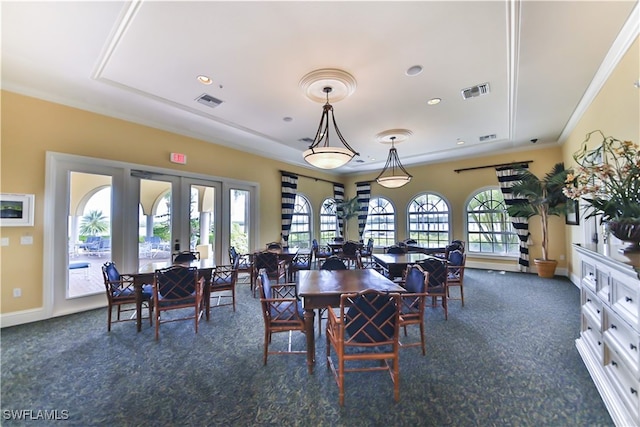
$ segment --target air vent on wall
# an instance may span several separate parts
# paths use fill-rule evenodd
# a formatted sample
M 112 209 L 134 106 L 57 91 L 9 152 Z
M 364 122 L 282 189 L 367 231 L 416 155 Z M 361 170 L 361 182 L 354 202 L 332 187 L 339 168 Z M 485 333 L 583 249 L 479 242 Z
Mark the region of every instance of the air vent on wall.
M 479 139 L 480 142 L 484 142 L 490 140 L 496 139 L 496 134 L 492 134 L 488 135 L 480 136 Z
M 483 95 L 488 94 L 490 91 L 489 83 L 486 83 L 478 85 L 472 87 L 466 88 L 461 91 L 462 96 L 465 100 L 473 97 L 477 97 Z
M 214 108 L 221 104 L 223 101 L 216 98 L 210 95 L 206 94 L 203 94 L 197 98 L 196 99 L 197 102 L 212 108 Z

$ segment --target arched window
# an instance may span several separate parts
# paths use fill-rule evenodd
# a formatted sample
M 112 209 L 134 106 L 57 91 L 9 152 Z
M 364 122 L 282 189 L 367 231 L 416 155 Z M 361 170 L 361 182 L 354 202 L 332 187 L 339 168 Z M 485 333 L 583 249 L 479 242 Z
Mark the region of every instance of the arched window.
M 467 247 L 469 252 L 487 253 L 506 256 L 519 256 L 519 243 L 517 235 L 513 230 L 501 191 L 496 188 L 494 189 L 481 190 L 474 194 L 466 205 L 467 221 Z
M 294 209 L 288 243 L 290 247 L 310 248 L 311 236 L 311 207 L 308 198 L 301 194 L 296 194 Z
M 393 206 L 388 199 L 381 197 L 373 197 L 370 199 L 367 219 L 362 239 L 366 242 L 370 238 L 374 238 L 374 246 L 379 247 L 392 246 L 395 242 L 395 211 Z
M 411 239 L 415 239 L 420 246 L 429 247 L 444 247 L 451 241 L 449 231 L 450 214 L 448 205 L 443 198 L 435 194 L 429 193 L 425 193 L 415 197 L 409 204 L 408 211 L 408 234 Z
M 320 238 L 319 245 L 325 245 L 334 239 L 339 234 L 337 233 L 338 227 L 338 218 L 336 212 L 335 200 L 329 197 L 322 202 L 320 209 Z

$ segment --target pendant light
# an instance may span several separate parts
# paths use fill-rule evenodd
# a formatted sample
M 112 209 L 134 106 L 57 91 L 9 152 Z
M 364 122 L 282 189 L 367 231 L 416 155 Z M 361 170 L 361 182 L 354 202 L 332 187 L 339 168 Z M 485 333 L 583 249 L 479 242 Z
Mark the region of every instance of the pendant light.
M 412 175 L 409 174 L 402 165 L 399 159 L 396 149 L 394 145 L 396 136 L 390 136 L 391 144 L 391 148 L 385 165 L 382 171 L 376 178 L 377 183 L 386 188 L 399 188 L 410 182 Z

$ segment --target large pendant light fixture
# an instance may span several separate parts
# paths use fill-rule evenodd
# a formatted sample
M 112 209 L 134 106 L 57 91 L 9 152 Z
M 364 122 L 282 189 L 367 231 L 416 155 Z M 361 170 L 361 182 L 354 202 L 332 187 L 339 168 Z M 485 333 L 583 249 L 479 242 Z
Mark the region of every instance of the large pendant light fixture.
M 313 166 L 323 169 L 335 169 L 348 163 L 354 156 L 359 155 L 346 141 L 339 130 L 335 119 L 333 107 L 329 102 L 329 94 L 333 92 L 335 86 L 339 89 L 337 94 L 340 100 L 349 95 L 355 90 L 355 79 L 347 73 L 340 70 L 328 69 L 322 69 L 308 74 L 302 79 L 300 84 L 306 91 L 308 97 L 314 100 L 318 100 L 318 90 L 321 86 L 322 92 L 326 98 L 320 122 L 315 137 L 307 150 L 303 152 L 303 159 Z M 334 131 L 342 146 L 330 146 L 330 129 L 332 125 Z
M 377 183 L 386 188 L 399 188 L 410 182 L 412 175 L 410 175 L 402 165 L 398 156 L 395 146 L 396 140 L 398 136 L 402 136 L 402 140 L 412 133 L 411 131 L 400 129 L 396 129 L 384 132 L 378 135 L 380 142 L 386 143 L 389 140 L 391 144 L 391 148 L 384 168 L 376 178 Z

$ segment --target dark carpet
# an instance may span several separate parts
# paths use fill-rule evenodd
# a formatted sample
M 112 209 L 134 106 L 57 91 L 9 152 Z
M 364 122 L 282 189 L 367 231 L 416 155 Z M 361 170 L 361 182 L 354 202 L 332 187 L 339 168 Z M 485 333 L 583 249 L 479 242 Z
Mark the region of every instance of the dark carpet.
M 133 426 L 412 426 L 607 426 L 614 425 L 574 345 L 580 329 L 580 291 L 565 278 L 541 279 L 534 275 L 468 269 L 465 278 L 465 308 L 457 301 L 450 301 L 449 320 L 445 322 L 442 308 L 427 307 L 427 355 L 423 358 L 418 347 L 401 349 L 400 403 L 394 403 L 391 379 L 385 372 L 348 373 L 345 382 L 345 407 L 338 406 L 338 389 L 324 361 L 326 345 L 324 332 L 316 341 L 316 370 L 309 376 L 304 355 L 270 356 L 267 367 L 262 365 L 263 324 L 258 300 L 252 297 L 247 285 L 238 285 L 238 308 L 234 314 L 229 306 L 213 309 L 210 322 L 202 321 L 197 336 L 193 331 L 193 321 L 161 324 L 160 341 L 154 341 L 154 331 L 145 320 L 141 334 L 135 332 L 135 322 L 116 323 L 107 334 L 105 308 L 1 330 L 1 393 L 2 425 Z M 286 347 L 287 333 L 274 336 L 273 346 Z M 300 333 L 294 334 L 294 347 L 304 350 L 305 336 Z M 409 329 L 409 341 L 418 339 L 417 326 Z M 27 409 L 29 420 L 16 420 L 12 413 L 25 414 Z M 66 419 L 60 421 L 37 419 L 48 415 Z

